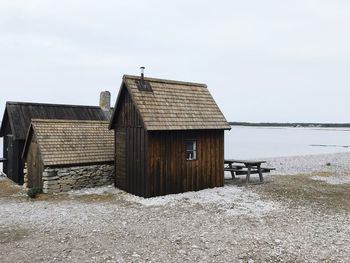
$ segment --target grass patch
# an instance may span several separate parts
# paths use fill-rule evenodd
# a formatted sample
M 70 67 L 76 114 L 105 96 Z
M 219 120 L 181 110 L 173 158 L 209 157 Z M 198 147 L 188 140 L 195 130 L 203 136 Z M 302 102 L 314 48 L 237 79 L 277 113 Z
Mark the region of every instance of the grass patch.
M 114 195 L 107 193 L 103 194 L 94 194 L 80 195 L 74 196 L 74 199 L 86 202 L 109 202 L 113 200 L 114 199 Z
M 42 188 L 31 188 L 27 191 L 27 195 L 31 198 L 32 198 L 32 199 L 37 197 L 38 195 L 43 193 Z
M 260 194 L 282 203 L 287 203 L 293 206 L 296 205 L 308 206 L 343 211 L 350 211 L 350 188 L 348 184 L 336 185 L 327 184 L 326 182 L 314 180 L 310 177 L 317 176 L 329 176 L 332 174 L 326 173 L 313 173 L 311 174 L 304 174 L 288 176 L 277 176 L 271 177 L 271 181 L 260 188 L 256 189 Z
M 309 175 L 309 176 L 314 176 L 327 177 L 334 176 L 332 173 L 328 172 L 316 172 L 318 173 L 313 173 Z M 306 175 L 304 176 L 308 176 L 308 175 Z
M 17 193 L 21 192 L 21 187 L 15 184 L 11 181 L 8 179 L 4 179 L 0 180 L 0 197 L 8 197 L 12 195 L 19 194 Z

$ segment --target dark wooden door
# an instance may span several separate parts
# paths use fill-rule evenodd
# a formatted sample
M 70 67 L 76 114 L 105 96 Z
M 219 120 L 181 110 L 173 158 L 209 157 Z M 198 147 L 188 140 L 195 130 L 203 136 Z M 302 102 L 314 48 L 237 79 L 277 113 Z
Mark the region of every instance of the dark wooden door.
M 6 174 L 8 174 L 7 165 L 8 154 L 7 151 L 8 146 L 6 145 L 8 145 L 7 141 L 8 139 L 6 135 L 3 139 L 3 157 L 6 159 L 3 164 L 3 172 Z
M 7 141 L 6 145 L 5 154 L 7 161 L 6 168 L 7 176 L 11 179 L 13 180 L 14 178 L 14 172 L 15 168 L 14 165 L 16 164 L 15 160 L 17 160 L 16 156 L 14 156 L 14 136 L 12 135 L 7 135 Z

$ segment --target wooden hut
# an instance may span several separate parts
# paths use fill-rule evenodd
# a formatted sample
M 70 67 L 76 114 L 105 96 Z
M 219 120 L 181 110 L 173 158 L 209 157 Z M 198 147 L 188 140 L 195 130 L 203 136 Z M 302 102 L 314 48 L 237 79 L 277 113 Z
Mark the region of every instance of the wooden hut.
M 167 80 L 124 75 L 122 83 L 110 123 L 110 128 L 115 130 L 115 172 L 116 176 L 115 185 L 128 192 L 139 196 L 148 197 L 198 190 L 213 187 L 223 186 L 224 176 L 224 131 L 231 128 L 209 92 L 205 84 L 201 84 Z
M 18 184 L 22 185 L 24 180 L 23 171 L 24 167 L 23 165 L 22 154 L 27 132 L 30 126 L 31 119 L 35 118 L 44 119 L 56 119 L 79 120 L 102 120 L 106 121 L 110 119 L 111 114 L 110 109 L 105 103 L 108 96 L 109 92 L 101 93 L 100 102 L 100 107 L 90 106 L 51 104 L 33 103 L 17 102 L 7 102 L 2 121 L 0 131 L 0 137 L 3 137 L 3 171 L 9 178 Z
M 59 192 L 88 187 L 92 187 L 112 184 L 114 181 L 114 133 L 108 129 L 109 122 L 105 121 L 50 120 L 41 120 L 33 119 L 28 134 L 23 153 L 23 158 L 27 167 L 27 172 L 25 179 L 28 188 L 42 188 L 45 193 Z

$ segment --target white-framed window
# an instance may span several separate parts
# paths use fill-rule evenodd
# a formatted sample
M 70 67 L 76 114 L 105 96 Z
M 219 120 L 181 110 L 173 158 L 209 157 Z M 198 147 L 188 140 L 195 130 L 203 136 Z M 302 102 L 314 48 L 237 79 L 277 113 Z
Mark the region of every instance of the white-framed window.
M 185 140 L 185 154 L 186 160 L 197 160 L 197 144 L 196 140 Z

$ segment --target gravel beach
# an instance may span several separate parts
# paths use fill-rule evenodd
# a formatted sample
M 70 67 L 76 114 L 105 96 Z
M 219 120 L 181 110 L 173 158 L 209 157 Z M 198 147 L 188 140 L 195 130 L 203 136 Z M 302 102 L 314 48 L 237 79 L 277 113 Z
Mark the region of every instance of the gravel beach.
M 306 173 L 323 172 L 327 172 L 335 174 L 335 175 L 348 174 L 350 173 L 350 153 L 335 153 L 331 154 L 323 154 L 313 155 L 297 156 L 287 157 L 271 158 L 267 159 L 267 165 L 274 167 L 277 169 L 271 174 L 286 175 L 292 175 Z
M 57 195 L 40 195 L 36 200 L 29 199 L 21 188 L 10 183 L 7 178 L 0 177 L 0 262 L 253 262 L 350 262 L 350 153 L 289 157 L 268 159 L 267 165 L 276 167 L 276 171 L 266 176 L 264 184 L 257 184 L 258 178 L 254 175 L 252 184 L 247 187 L 243 186 L 243 179 L 234 181 L 227 179 L 224 187 L 146 199 L 128 194 L 111 186 L 93 189 L 85 189 Z

